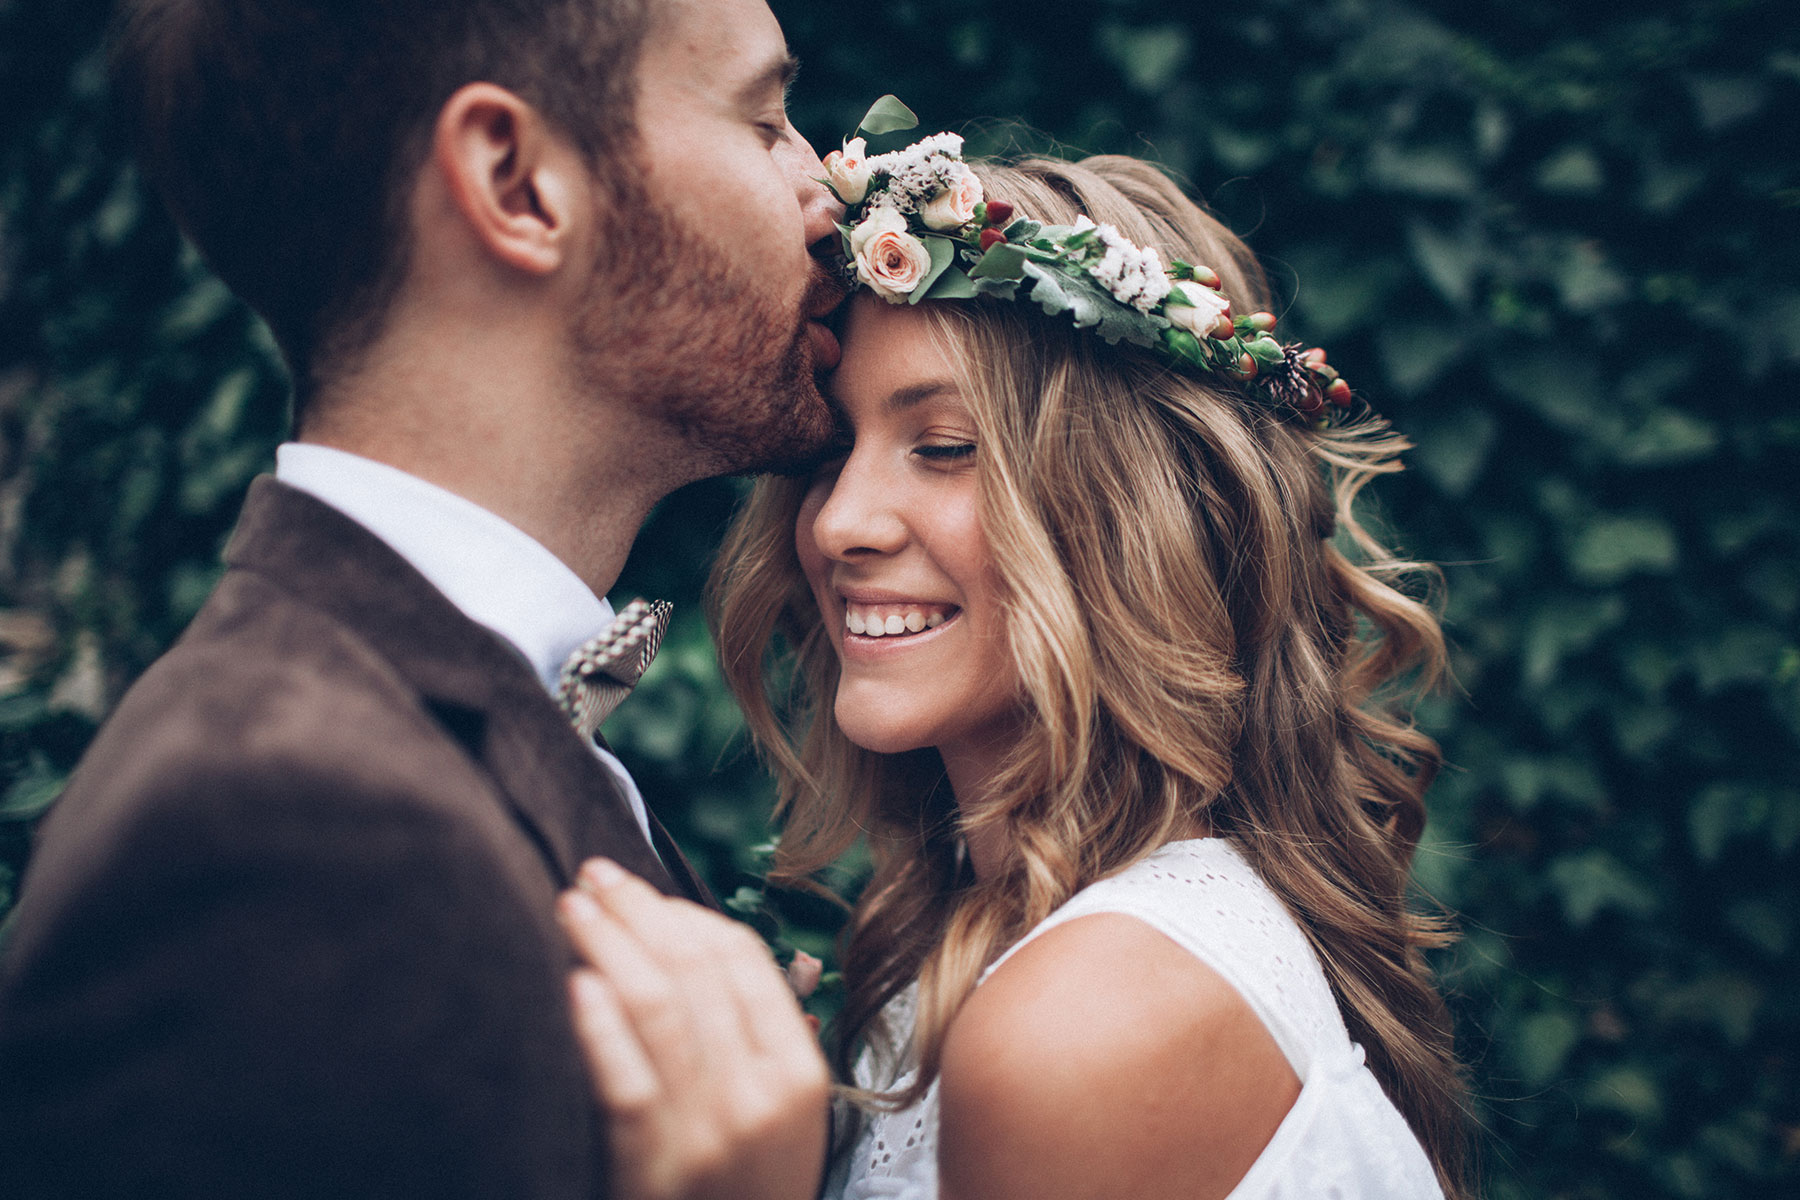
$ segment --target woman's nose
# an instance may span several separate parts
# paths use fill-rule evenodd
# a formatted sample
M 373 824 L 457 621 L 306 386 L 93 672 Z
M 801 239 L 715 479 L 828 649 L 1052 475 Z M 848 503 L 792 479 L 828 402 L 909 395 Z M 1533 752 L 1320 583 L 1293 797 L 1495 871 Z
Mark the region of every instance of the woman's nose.
M 907 526 L 900 511 L 895 489 L 852 456 L 839 472 L 813 521 L 813 536 L 822 553 L 846 562 L 855 558 L 896 553 L 907 541 Z

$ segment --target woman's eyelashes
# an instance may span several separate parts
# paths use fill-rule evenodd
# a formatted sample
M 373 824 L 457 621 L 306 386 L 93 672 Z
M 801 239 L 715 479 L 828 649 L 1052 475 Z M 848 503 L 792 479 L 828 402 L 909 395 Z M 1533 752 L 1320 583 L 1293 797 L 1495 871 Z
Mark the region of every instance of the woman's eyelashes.
M 973 442 L 961 441 L 946 441 L 921 444 L 914 449 L 914 453 L 920 457 L 930 461 L 947 463 L 971 458 L 975 455 L 977 448 Z

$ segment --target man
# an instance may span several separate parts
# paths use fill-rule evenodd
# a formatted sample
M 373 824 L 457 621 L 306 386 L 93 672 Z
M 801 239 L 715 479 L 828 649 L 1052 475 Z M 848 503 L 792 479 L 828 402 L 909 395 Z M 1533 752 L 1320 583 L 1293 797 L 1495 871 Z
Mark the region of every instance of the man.
M 0 1195 L 574 1197 L 608 1194 L 604 1131 L 570 1026 L 554 901 L 585 857 L 605 854 L 672 894 L 705 894 L 613 758 L 575 732 L 552 695 L 564 659 L 612 618 L 603 600 L 648 509 L 676 486 L 703 476 L 798 461 L 819 448 L 832 425 L 814 378 L 838 353 L 820 319 L 839 297 L 810 248 L 828 243 L 838 211 L 783 106 L 793 64 L 764 0 L 137 0 L 119 25 L 114 80 L 149 174 L 215 270 L 268 320 L 294 376 L 297 437 L 248 497 L 219 587 L 184 638 L 125 696 L 42 829 L 0 975 Z

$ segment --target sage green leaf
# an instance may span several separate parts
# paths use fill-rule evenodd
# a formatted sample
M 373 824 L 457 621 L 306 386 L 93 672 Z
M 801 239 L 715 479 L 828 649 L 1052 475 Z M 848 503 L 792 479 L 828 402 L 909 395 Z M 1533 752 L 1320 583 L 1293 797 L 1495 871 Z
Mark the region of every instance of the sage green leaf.
M 981 280 L 985 279 L 1018 281 L 1024 278 L 1024 266 L 1027 260 L 1027 254 L 1021 247 L 1006 243 L 997 243 L 983 254 L 969 273 L 971 279 Z
M 875 101 L 858 124 L 859 135 L 876 136 L 917 128 L 919 120 L 912 110 L 889 93 Z
M 1034 283 L 1029 297 L 1051 315 L 1069 314 L 1078 328 L 1092 328 L 1110 344 L 1126 341 L 1140 346 L 1155 347 L 1161 331 L 1169 325 L 1166 319 L 1145 314 L 1121 305 L 1095 281 L 1082 272 L 1077 274 L 1028 262 L 1023 267 L 1026 277 Z

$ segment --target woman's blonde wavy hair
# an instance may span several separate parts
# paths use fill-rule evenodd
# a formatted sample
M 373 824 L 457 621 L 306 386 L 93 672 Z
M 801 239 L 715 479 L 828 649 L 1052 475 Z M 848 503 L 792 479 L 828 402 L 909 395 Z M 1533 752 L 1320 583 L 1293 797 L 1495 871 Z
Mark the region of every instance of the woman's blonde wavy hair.
M 958 364 L 977 435 L 979 500 L 1029 721 L 1007 756 L 994 802 L 966 820 L 996 826 L 1014 853 L 999 876 L 977 880 L 964 861 L 961 818 L 934 750 L 880 756 L 851 745 L 830 717 L 839 667 L 794 553 L 795 521 L 806 481 L 760 480 L 729 534 L 712 582 L 712 615 L 726 675 L 778 780 L 784 828 L 775 873 L 792 882 L 811 878 L 866 834 L 875 870 L 844 935 L 847 999 L 835 1030 L 842 1076 L 888 1000 L 918 978 L 917 1082 L 876 1102 L 910 1104 L 937 1077 L 946 1031 L 986 964 L 1076 892 L 1199 826 L 1233 841 L 1287 905 L 1321 960 L 1353 1038 L 1433 1159 L 1448 1194 L 1463 1193 L 1465 1096 L 1446 1011 L 1421 952 L 1449 940 L 1442 923 L 1408 908 L 1409 865 L 1425 819 L 1422 795 L 1441 761 L 1434 742 L 1382 706 L 1400 684 L 1429 684 L 1443 666 L 1443 639 L 1433 612 L 1386 581 L 1422 572 L 1387 555 L 1352 514 L 1354 496 L 1374 475 L 1396 471 L 1405 442 L 1374 417 L 1315 433 L 1228 386 L 1177 371 L 1152 354 L 1110 346 L 1027 303 L 980 301 L 922 305 Z M 1238 313 L 1269 307 L 1268 286 L 1248 247 L 1150 165 L 1126 157 L 976 166 L 988 194 L 1050 223 L 1085 214 L 1164 254 L 1215 267 Z

